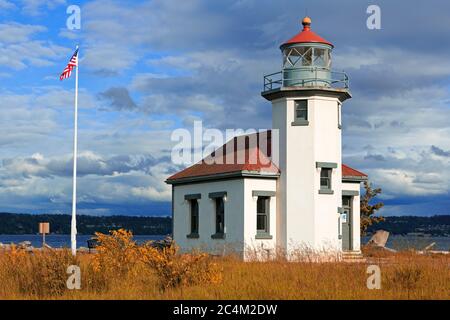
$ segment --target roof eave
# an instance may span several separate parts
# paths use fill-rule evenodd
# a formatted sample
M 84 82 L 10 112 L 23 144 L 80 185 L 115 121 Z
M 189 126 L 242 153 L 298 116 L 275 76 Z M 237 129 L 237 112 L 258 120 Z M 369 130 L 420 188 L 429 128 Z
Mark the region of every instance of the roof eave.
M 291 46 L 298 45 L 317 44 L 324 45 L 329 47 L 332 49 L 334 49 L 334 45 L 332 43 L 325 41 L 306 41 L 294 42 L 290 42 L 288 41 L 279 46 L 280 50 L 284 50 L 286 47 Z
M 201 182 L 231 179 L 242 178 L 260 178 L 275 179 L 279 177 L 280 173 L 265 172 L 242 170 L 244 171 L 239 171 L 223 173 L 189 177 L 173 179 L 167 179 L 165 182 L 172 185 L 185 184 Z
M 361 182 L 369 180 L 367 176 L 343 176 L 342 179 L 343 182 Z

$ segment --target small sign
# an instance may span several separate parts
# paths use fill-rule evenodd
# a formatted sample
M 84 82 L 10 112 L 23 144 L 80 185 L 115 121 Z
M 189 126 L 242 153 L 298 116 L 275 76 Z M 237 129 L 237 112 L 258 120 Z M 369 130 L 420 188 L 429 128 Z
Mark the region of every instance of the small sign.
M 347 214 L 345 213 L 343 214 L 341 214 L 341 222 L 343 223 L 347 223 Z
M 39 233 L 42 234 L 49 234 L 50 232 L 50 224 L 48 223 L 39 223 Z
M 46 247 L 45 235 L 50 233 L 50 224 L 48 223 L 39 223 L 39 233 L 42 234 L 42 246 L 43 248 Z

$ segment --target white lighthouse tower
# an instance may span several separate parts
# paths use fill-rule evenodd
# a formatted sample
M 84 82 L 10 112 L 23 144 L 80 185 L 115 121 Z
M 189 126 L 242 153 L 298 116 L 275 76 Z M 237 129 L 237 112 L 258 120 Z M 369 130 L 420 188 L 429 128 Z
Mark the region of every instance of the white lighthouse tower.
M 283 60 L 282 71 L 265 77 L 263 97 L 272 102 L 272 128 L 279 131 L 279 166 L 281 173 L 277 186 L 279 198 L 277 205 L 278 220 L 277 244 L 289 252 L 299 247 L 307 247 L 318 251 L 337 252 L 342 251 L 342 165 L 341 142 L 341 111 L 342 103 L 351 97 L 348 87 L 348 79 L 345 73 L 331 72 L 331 54 L 333 47 L 331 43 L 311 31 L 311 18 L 305 17 L 302 22 L 303 30 L 291 39 L 281 45 Z

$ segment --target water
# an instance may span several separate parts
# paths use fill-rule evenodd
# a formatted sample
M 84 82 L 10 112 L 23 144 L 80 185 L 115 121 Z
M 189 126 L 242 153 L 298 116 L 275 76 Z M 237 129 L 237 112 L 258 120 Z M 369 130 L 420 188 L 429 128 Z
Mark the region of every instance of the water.
M 30 241 L 33 247 L 42 247 L 42 235 L 0 235 L 0 243 L 6 244 L 10 244 L 12 243 L 17 244 L 24 241 Z M 46 235 L 46 243 L 54 248 L 62 248 L 67 247 L 68 249 L 71 245 L 71 240 L 70 235 Z M 155 240 L 160 240 L 165 238 L 165 235 L 135 235 L 133 237 L 136 242 L 140 244 L 148 241 Z M 87 247 L 87 241 L 93 236 L 87 235 L 77 235 L 77 247 Z
M 414 249 L 421 250 L 433 242 L 437 243 L 431 250 L 442 250 L 446 251 L 450 250 L 450 237 L 442 237 L 422 236 L 424 237 L 412 236 L 390 235 L 387 242 L 386 247 L 398 250 Z M 368 242 L 371 237 L 370 236 L 366 237 L 362 237 L 362 243 L 364 244 Z
M 412 248 L 420 250 L 435 241 L 437 245 L 432 249 L 437 250 L 444 250 L 446 251 L 450 249 L 450 237 L 425 237 L 409 236 L 391 235 L 388 240 L 387 247 L 399 250 Z M 7 244 L 15 243 L 16 244 L 25 241 L 30 241 L 34 247 L 42 247 L 42 236 L 38 235 L 0 235 L 0 243 Z M 57 248 L 70 247 L 70 235 L 48 235 L 46 238 L 46 243 L 52 247 Z M 152 240 L 160 240 L 165 238 L 165 235 L 136 235 L 134 238 L 136 242 L 140 244 Z M 93 236 L 85 235 L 77 235 L 77 247 L 87 247 L 87 241 Z M 362 243 L 365 244 L 371 238 L 369 237 L 362 237 Z

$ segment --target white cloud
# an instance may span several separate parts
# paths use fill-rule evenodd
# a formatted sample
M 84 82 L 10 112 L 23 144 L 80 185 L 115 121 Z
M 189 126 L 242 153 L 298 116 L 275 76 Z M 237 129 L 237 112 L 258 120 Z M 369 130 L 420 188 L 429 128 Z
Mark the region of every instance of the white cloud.
M 37 16 L 43 14 L 43 11 L 47 9 L 48 10 L 52 10 L 61 5 L 68 3 L 64 0 L 20 0 L 22 4 L 22 10 L 25 14 L 33 16 Z
M 13 3 L 6 0 L 0 0 L 0 8 L 1 10 L 5 10 L 14 9 L 16 7 Z
M 138 55 L 129 47 L 122 45 L 118 46 L 114 44 L 108 44 L 104 43 L 93 45 L 88 47 L 82 52 L 79 54 L 83 54 L 83 65 L 90 69 L 101 72 L 108 72 L 113 75 L 116 75 L 135 65 L 138 59 Z
M 445 53 L 438 52 L 430 50 L 416 51 L 395 47 L 383 46 L 385 47 L 367 47 L 361 50 L 361 48 L 349 47 L 342 50 L 337 54 L 333 56 L 333 64 L 340 69 L 350 70 L 351 69 L 360 69 L 365 67 L 376 66 L 384 69 L 388 68 L 393 72 L 400 74 L 405 78 L 412 77 L 443 76 L 447 76 L 450 72 L 450 63 L 446 57 Z
M 8 23 L 6 24 L 0 24 L 0 42 L 7 43 L 19 43 L 24 42 L 29 40 L 31 36 L 37 33 L 42 32 L 48 30 L 44 26 L 36 25 L 27 25 L 16 23 Z
M 0 66 L 4 66 L 9 68 L 18 70 L 26 68 L 29 65 L 39 67 L 54 65 L 55 61 L 60 59 L 66 55 L 67 49 L 49 42 L 38 40 L 33 40 L 33 36 L 38 33 L 46 31 L 45 27 L 38 25 L 27 25 L 16 23 L 9 23 L 7 24 L 0 24 L 0 42 L 4 42 L 0 46 Z

